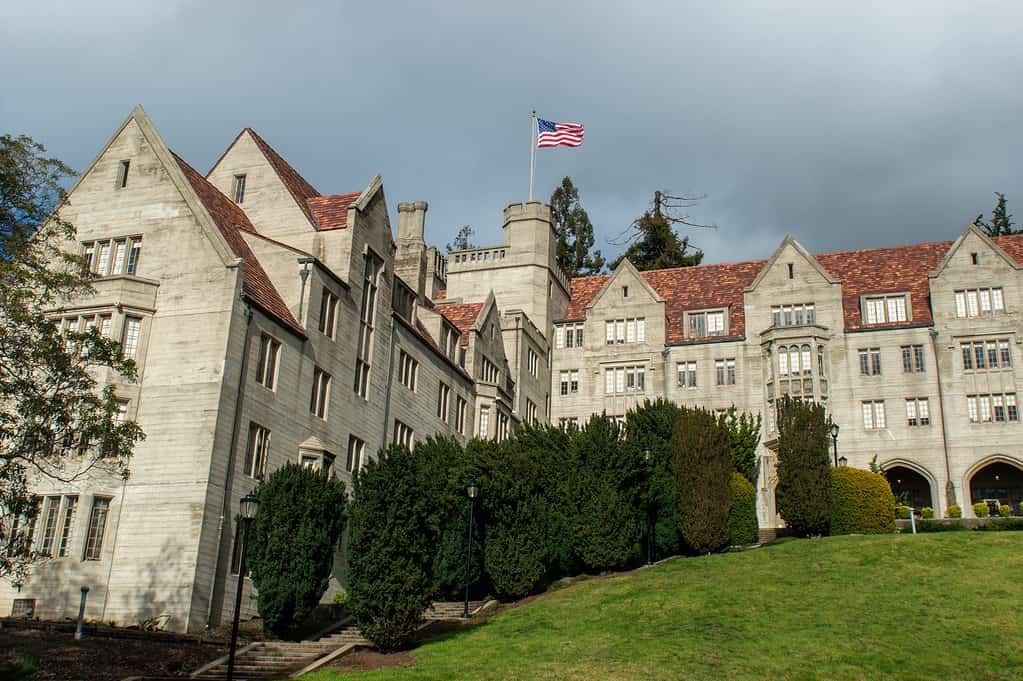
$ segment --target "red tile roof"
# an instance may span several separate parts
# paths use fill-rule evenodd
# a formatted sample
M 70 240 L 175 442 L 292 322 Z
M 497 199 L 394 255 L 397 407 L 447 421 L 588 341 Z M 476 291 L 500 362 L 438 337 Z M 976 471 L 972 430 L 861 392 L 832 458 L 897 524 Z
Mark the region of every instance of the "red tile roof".
M 264 140 L 253 130 L 247 127 L 242 132 L 248 132 L 291 194 L 301 210 L 305 213 L 311 224 L 315 226 L 317 222 L 307 200 L 314 197 L 319 197 L 320 193 L 285 160 Z
M 447 319 L 459 330 L 460 336 L 459 342 L 461 346 L 468 346 L 469 330 L 477 319 L 484 303 L 438 303 L 434 309 Z
M 312 214 L 314 227 L 320 231 L 335 229 L 344 229 L 347 225 L 347 216 L 350 205 L 357 200 L 362 192 L 354 192 L 343 194 L 311 197 L 305 201 Z
M 868 328 L 889 328 L 932 323 L 928 275 L 935 270 L 947 253 L 953 241 L 939 242 L 821 254 L 814 256 L 823 268 L 842 283 L 845 328 L 851 330 L 866 328 L 861 319 L 860 296 L 868 294 L 910 292 L 912 322 L 872 325 Z M 743 290 L 751 284 L 767 261 L 757 261 L 706 265 L 641 272 L 642 276 L 665 301 L 668 321 L 668 344 L 699 340 L 684 337 L 683 311 L 727 306 L 730 310 L 730 339 L 745 336 Z M 586 306 L 592 302 L 611 275 L 597 275 L 571 279 L 571 299 L 563 321 L 584 320 Z M 1023 234 L 994 238 L 995 243 L 1017 262 L 1023 264 Z
M 213 219 L 234 254 L 244 260 L 243 294 L 254 304 L 278 321 L 304 337 L 304 331 L 295 319 L 240 232 L 257 233 L 244 211 L 231 201 L 181 158 L 174 154 L 175 159 L 198 197 Z

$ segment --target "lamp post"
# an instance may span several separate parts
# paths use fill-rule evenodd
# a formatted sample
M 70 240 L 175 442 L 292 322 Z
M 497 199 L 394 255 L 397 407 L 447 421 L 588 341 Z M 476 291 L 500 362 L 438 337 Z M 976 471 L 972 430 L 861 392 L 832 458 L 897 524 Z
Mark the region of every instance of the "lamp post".
M 838 458 L 838 463 L 839 467 L 846 467 L 848 463 L 847 457 L 843 456 Z
M 653 501 L 651 491 L 653 474 L 651 460 L 651 447 L 648 445 L 643 448 L 644 458 L 647 464 L 648 478 L 647 522 L 647 556 L 646 565 L 649 566 L 653 564 L 653 532 L 654 524 L 652 520 L 653 508 Z
M 470 615 L 469 610 L 469 594 L 471 565 L 472 535 L 474 508 L 475 502 L 480 490 L 479 485 L 474 481 L 467 486 L 466 491 L 469 502 L 466 567 L 465 578 L 465 594 L 463 614 L 462 617 L 468 619 Z
M 241 552 L 240 556 L 238 580 L 236 592 L 235 606 L 230 643 L 226 681 L 233 681 L 233 675 L 243 588 L 246 569 L 246 560 L 247 548 L 250 526 L 257 513 L 259 502 L 258 498 L 250 493 L 240 499 L 240 514 L 243 527 Z
M 833 448 L 834 464 L 836 468 L 838 465 L 837 442 L 839 431 L 839 427 L 837 423 L 832 423 L 830 428 L 830 432 L 833 440 Z

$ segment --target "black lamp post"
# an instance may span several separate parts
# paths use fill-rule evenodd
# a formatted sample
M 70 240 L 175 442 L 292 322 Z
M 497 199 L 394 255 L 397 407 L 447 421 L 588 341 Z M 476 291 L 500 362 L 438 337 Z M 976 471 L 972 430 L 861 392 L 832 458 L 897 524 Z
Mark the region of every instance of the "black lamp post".
M 643 451 L 648 471 L 648 489 L 647 518 L 647 556 L 646 565 L 649 566 L 653 564 L 653 533 L 654 529 L 653 516 L 653 501 L 651 492 L 653 473 L 651 461 L 651 446 L 645 446 Z
M 830 428 L 830 432 L 833 440 L 833 448 L 834 464 L 836 468 L 839 464 L 838 461 L 837 446 L 837 442 L 839 431 L 839 427 L 837 423 L 832 423 Z
M 238 582 L 236 593 L 235 606 L 229 652 L 226 680 L 233 681 L 234 665 L 243 588 L 246 569 L 246 562 L 247 546 L 250 526 L 257 513 L 259 502 L 258 498 L 251 493 L 240 499 L 240 514 L 243 527 L 242 542 L 239 566 Z
M 479 494 L 480 489 L 477 483 L 474 481 L 469 483 L 466 490 L 469 501 L 468 530 L 467 537 L 467 551 L 465 581 L 465 596 L 464 603 L 463 618 L 469 618 L 469 595 L 472 545 L 472 534 L 474 510 L 475 501 Z

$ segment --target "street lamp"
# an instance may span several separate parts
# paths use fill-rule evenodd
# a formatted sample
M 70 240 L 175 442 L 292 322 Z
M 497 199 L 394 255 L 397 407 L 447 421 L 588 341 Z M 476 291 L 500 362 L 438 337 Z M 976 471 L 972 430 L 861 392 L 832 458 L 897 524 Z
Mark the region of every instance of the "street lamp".
M 467 496 L 469 500 L 469 506 L 467 542 L 467 550 L 465 580 L 465 596 L 464 603 L 463 618 L 469 619 L 469 595 L 472 545 L 472 532 L 475 501 L 479 495 L 480 489 L 479 484 L 474 481 L 469 483 L 466 489 Z
M 239 565 L 238 582 L 236 592 L 235 606 L 229 652 L 226 680 L 233 681 L 233 674 L 243 588 L 246 569 L 246 559 L 249 530 L 252 522 L 256 515 L 259 504 L 258 498 L 250 493 L 240 499 L 240 514 L 243 528 L 241 549 Z
M 847 457 L 843 456 L 838 458 L 838 465 L 841 467 L 846 467 L 848 463 Z
M 649 566 L 653 564 L 653 532 L 654 524 L 652 520 L 653 514 L 653 502 L 651 493 L 653 473 L 651 465 L 651 456 L 652 448 L 648 445 L 643 448 L 644 458 L 646 462 L 648 470 L 648 492 L 647 515 L 647 558 L 646 565 Z
M 837 442 L 839 431 L 839 427 L 837 423 L 832 423 L 830 428 L 830 432 L 833 440 L 833 446 L 834 464 L 836 468 L 838 465 Z

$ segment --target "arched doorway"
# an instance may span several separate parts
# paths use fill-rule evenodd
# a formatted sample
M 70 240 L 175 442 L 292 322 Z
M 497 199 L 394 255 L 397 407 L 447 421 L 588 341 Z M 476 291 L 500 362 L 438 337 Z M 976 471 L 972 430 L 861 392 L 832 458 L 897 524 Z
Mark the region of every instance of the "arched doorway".
M 930 482 L 921 473 L 902 465 L 895 465 L 885 469 L 885 475 L 897 500 L 901 503 L 905 503 L 916 509 L 927 507 L 934 507 Z
M 1003 461 L 994 461 L 975 471 L 969 481 L 971 499 L 971 503 L 977 503 L 985 500 L 996 499 L 1002 504 L 1008 504 L 1013 507 L 1013 511 L 1018 513 L 1020 509 L 1020 503 L 1023 499 L 1023 471 L 1016 465 Z

